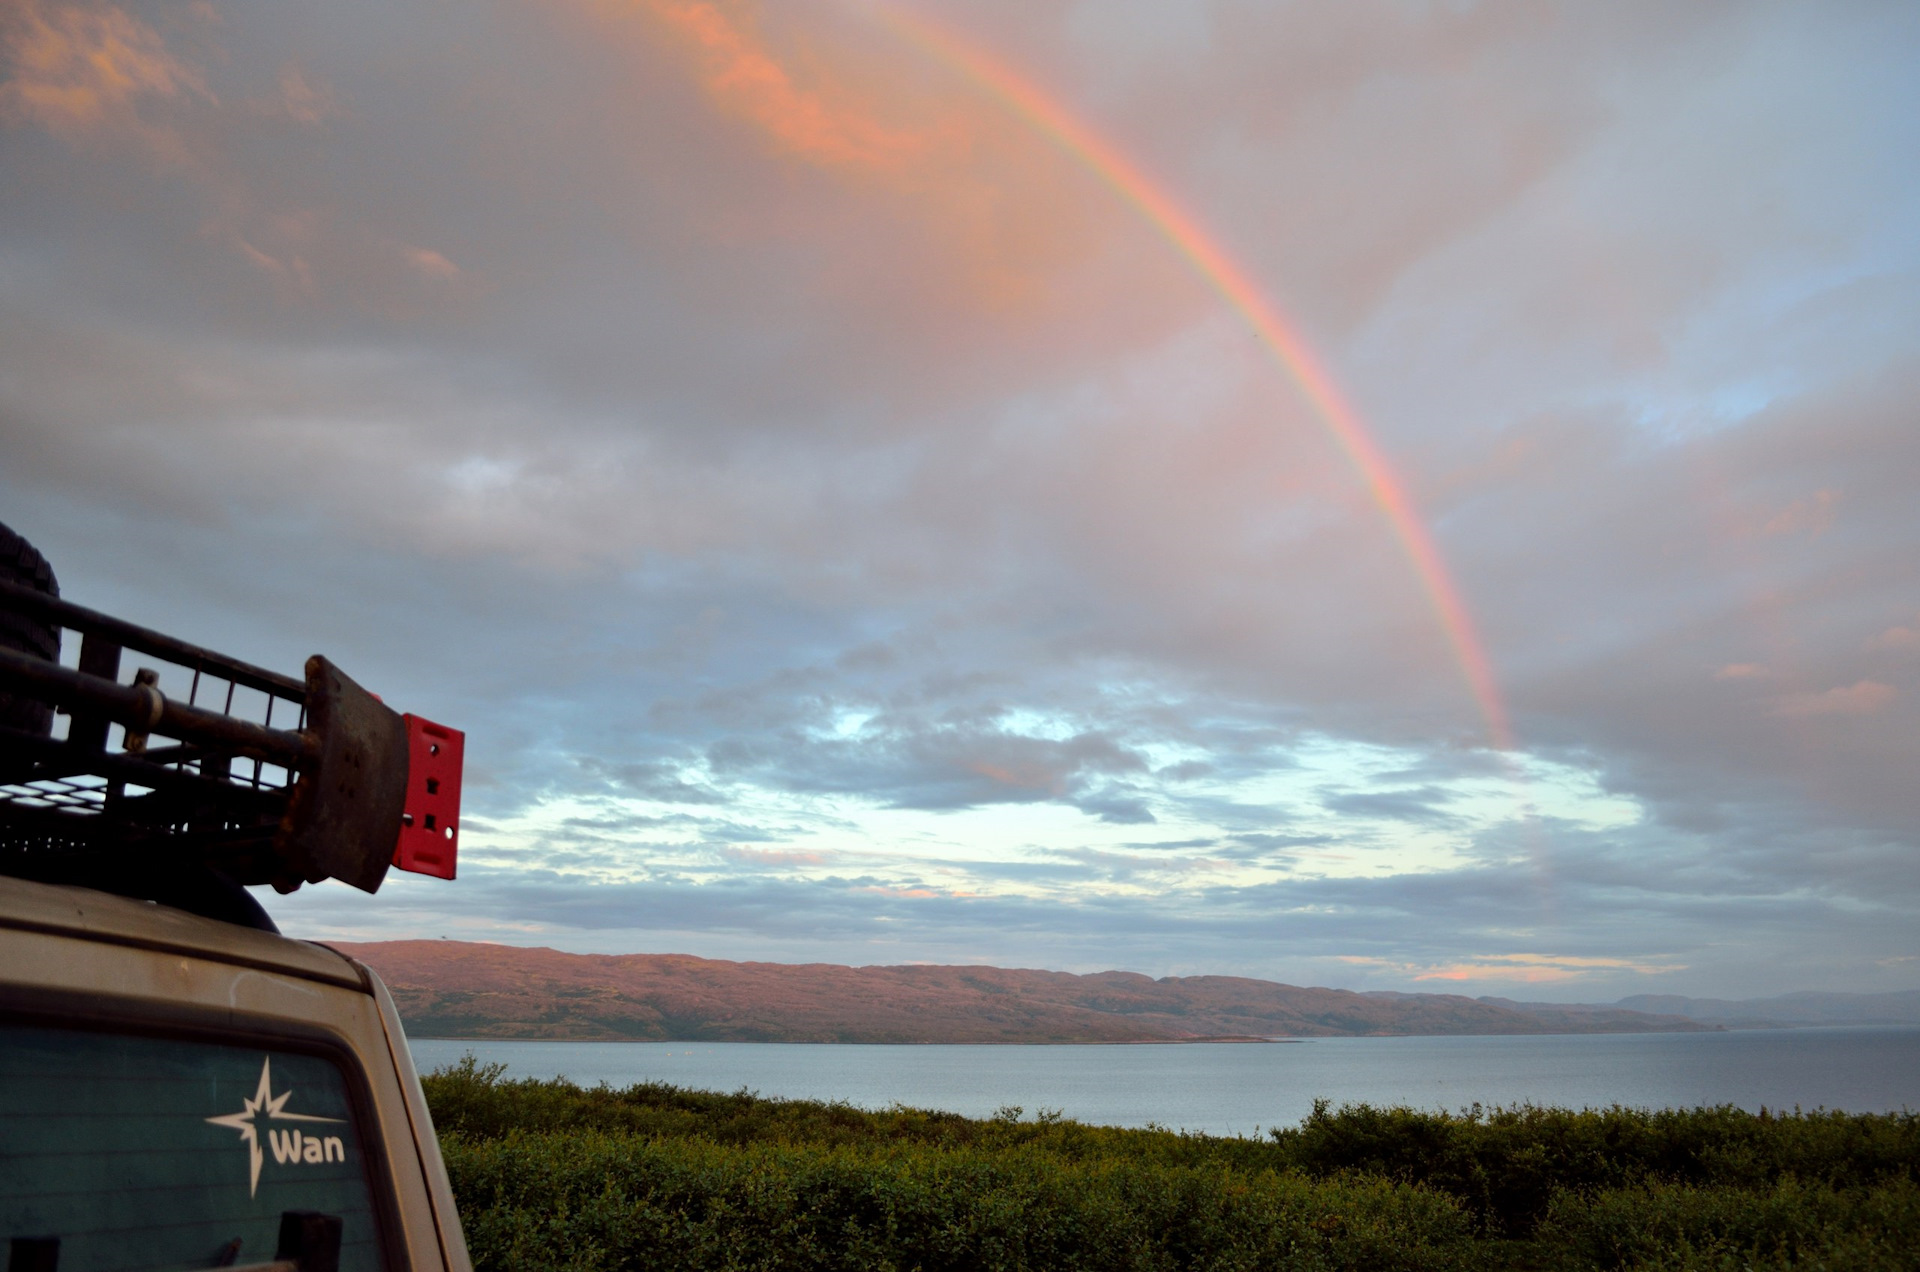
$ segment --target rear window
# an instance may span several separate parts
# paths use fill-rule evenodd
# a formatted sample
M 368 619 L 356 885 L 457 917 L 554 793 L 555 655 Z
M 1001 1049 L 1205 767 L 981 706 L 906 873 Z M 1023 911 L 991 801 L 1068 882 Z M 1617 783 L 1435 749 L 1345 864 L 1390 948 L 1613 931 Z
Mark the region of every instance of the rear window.
M 362 1134 L 342 1068 L 325 1057 L 298 1051 L 0 1023 L 0 1239 L 58 1239 L 58 1271 L 207 1268 L 273 1260 L 284 1211 L 313 1211 L 339 1217 L 343 1226 L 339 1268 L 351 1272 L 384 1268 Z

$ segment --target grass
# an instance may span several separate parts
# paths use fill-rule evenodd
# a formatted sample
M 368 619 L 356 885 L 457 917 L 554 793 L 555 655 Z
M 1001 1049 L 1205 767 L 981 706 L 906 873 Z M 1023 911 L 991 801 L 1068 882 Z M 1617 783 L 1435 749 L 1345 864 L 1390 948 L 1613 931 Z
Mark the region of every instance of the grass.
M 514 1080 L 470 1058 L 424 1079 L 476 1267 L 483 1269 L 968 1269 L 1300 1269 L 1304 1270 L 1813 1269 L 1920 1272 L 1920 1115 L 1752 1114 L 1731 1108 L 1664 1111 L 1515 1108 L 1442 1113 L 1319 1104 L 1302 1124 L 1253 1139 L 1100 1127 L 1010 1108 L 987 1120 L 901 1107 L 873 1113 L 842 1105 L 693 1091 L 659 1084 L 586 1090 L 561 1081 Z

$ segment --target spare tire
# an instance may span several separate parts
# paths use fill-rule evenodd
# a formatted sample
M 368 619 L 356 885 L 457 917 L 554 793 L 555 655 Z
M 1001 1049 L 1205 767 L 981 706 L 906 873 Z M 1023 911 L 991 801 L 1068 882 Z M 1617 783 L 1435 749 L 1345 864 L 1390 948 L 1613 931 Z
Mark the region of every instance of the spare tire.
M 0 523 L 0 579 L 58 597 L 58 582 L 48 562 L 31 544 Z M 58 627 L 16 612 L 0 609 L 0 647 L 52 661 L 59 661 L 61 632 Z M 50 704 L 0 691 L 0 725 L 44 736 L 50 734 L 53 714 Z

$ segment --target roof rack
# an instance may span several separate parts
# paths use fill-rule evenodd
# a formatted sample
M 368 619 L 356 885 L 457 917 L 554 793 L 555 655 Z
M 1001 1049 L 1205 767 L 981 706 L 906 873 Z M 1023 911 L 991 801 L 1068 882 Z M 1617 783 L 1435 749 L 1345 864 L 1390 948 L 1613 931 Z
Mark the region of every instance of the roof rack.
M 270 884 L 283 893 L 332 877 L 374 893 L 391 867 L 452 879 L 456 869 L 464 734 L 418 717 L 396 713 L 321 656 L 309 658 L 298 680 L 60 599 L 50 571 L 28 547 L 41 575 L 22 584 L 0 575 L 0 873 L 151 897 L 172 877 L 210 870 L 236 884 Z M 62 662 L 63 631 L 80 635 L 75 665 Z M 123 668 L 127 654 L 141 655 L 130 677 Z

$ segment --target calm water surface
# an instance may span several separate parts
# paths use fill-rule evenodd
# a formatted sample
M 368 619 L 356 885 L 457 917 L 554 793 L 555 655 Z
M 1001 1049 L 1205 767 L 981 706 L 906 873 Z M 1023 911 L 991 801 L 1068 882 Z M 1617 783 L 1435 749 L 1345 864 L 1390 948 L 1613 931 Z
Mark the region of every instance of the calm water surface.
M 599 1043 L 415 1040 L 411 1048 L 422 1072 L 467 1055 L 507 1064 L 509 1076 L 569 1078 L 584 1085 L 657 1081 L 716 1091 L 752 1090 L 766 1096 L 846 1101 L 870 1109 L 900 1104 L 984 1117 L 1007 1105 L 1056 1110 L 1083 1122 L 1124 1126 L 1160 1125 L 1213 1133 L 1240 1134 L 1301 1121 L 1316 1099 L 1437 1108 L 1524 1102 L 1578 1108 L 1619 1104 L 1652 1108 L 1731 1104 L 1751 1110 L 1824 1107 L 1859 1112 L 1920 1110 L 1920 1028 L 1832 1028 L 1715 1033 L 1509 1037 L 1331 1038 L 1272 1044 L 1073 1046 L 891 1046 L 722 1043 Z

